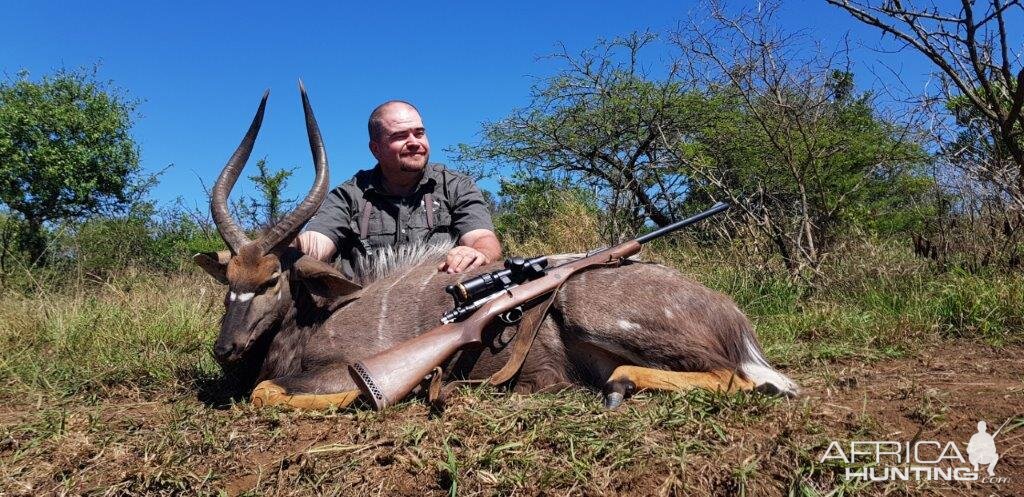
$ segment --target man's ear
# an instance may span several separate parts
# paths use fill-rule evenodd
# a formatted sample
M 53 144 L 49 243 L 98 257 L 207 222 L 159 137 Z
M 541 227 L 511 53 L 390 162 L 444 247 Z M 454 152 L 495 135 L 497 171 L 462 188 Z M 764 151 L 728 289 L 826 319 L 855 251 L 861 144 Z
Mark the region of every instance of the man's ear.
M 227 264 L 231 257 L 230 251 L 226 250 L 215 252 L 208 252 L 198 253 L 193 256 L 193 261 L 219 282 L 223 284 L 228 284 L 226 273 Z
M 360 290 L 361 286 L 344 277 L 339 271 L 329 264 L 307 256 L 301 256 L 294 264 L 294 271 L 312 293 L 321 297 L 332 299 L 350 294 Z
M 372 155 L 379 161 L 379 153 L 381 145 L 372 139 L 371 138 L 368 145 Z

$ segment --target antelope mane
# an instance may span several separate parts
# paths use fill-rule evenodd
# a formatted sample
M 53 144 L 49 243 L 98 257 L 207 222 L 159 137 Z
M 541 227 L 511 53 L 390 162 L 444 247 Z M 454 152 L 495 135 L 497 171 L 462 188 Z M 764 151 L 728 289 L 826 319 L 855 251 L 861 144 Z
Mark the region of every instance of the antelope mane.
M 440 264 L 444 259 L 445 254 L 455 245 L 453 241 L 435 243 L 417 242 L 395 246 L 382 247 L 374 250 L 357 260 L 353 268 L 357 282 L 364 287 L 372 282 L 380 280 L 400 271 L 405 270 L 429 260 Z

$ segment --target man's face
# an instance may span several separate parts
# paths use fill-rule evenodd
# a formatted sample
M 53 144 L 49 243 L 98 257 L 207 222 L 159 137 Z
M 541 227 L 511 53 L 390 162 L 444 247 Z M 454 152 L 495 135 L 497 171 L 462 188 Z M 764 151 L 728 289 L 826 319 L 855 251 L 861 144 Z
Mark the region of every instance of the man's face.
M 369 143 L 371 151 L 384 170 L 391 173 L 412 173 L 421 172 L 427 164 L 429 156 L 429 144 L 424 126 L 420 116 L 415 110 L 405 105 L 395 104 L 386 108 L 382 117 L 384 132 Z

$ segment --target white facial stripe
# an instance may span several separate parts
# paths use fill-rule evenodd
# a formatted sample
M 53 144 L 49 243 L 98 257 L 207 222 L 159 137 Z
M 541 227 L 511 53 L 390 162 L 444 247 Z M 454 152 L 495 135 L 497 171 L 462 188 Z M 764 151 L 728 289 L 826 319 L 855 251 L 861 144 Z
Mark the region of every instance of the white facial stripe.
M 230 292 L 229 295 L 229 300 L 231 301 L 235 301 L 237 298 L 237 296 L 235 292 Z
M 237 297 L 239 302 L 245 302 L 252 299 L 254 297 L 255 293 L 250 292 L 248 293 L 239 294 Z

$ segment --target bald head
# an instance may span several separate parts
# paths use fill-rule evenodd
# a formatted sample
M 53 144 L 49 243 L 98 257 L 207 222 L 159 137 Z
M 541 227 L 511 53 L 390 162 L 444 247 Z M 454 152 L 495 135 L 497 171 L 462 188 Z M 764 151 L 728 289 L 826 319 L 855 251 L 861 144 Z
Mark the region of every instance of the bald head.
M 385 131 L 384 119 L 386 114 L 390 111 L 397 109 L 408 109 L 418 114 L 418 109 L 410 103 L 400 100 L 390 100 L 379 105 L 372 111 L 368 121 L 368 130 L 370 141 L 380 141 Z

